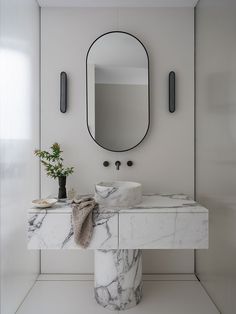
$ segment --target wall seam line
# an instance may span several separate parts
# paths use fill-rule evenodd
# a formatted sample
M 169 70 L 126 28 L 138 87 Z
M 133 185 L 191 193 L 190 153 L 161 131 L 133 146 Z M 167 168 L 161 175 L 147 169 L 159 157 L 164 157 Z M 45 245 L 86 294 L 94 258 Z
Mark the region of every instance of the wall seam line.
M 26 299 L 29 295 L 32 290 L 36 284 L 39 276 L 38 274 L 37 277 L 34 282 L 30 289 L 28 291 L 24 298 L 22 300 L 15 312 L 15 314 L 17 314 L 17 312 L 18 312 L 25 301 Z
M 194 7 L 194 30 L 193 34 L 194 40 L 194 123 L 193 121 L 194 125 L 194 199 L 196 202 L 196 7 Z M 196 265 L 196 249 L 194 249 L 194 272 L 195 276 L 197 272 Z
M 42 16 L 41 14 L 42 10 L 40 6 L 39 8 L 39 149 L 42 149 L 42 127 L 41 122 L 42 124 L 42 118 L 41 120 L 42 115 L 41 110 L 42 112 L 41 99 L 42 99 L 41 94 L 41 82 L 42 78 L 41 73 L 41 64 L 42 48 L 42 44 L 41 46 L 42 41 L 41 37 L 42 33 L 41 29 L 42 27 L 42 22 L 41 20 Z M 42 188 L 41 183 L 42 185 L 41 174 L 41 163 L 39 159 L 39 197 L 41 200 L 42 194 Z M 39 274 L 43 273 L 42 272 L 42 261 L 41 250 L 39 250 Z

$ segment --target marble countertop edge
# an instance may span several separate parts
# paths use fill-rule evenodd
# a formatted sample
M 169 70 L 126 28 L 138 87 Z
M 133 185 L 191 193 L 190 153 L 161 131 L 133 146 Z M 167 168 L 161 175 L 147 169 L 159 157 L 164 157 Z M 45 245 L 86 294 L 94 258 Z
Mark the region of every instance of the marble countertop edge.
M 188 196 L 183 194 L 145 194 L 141 203 L 135 206 L 127 208 L 119 207 L 111 207 L 101 206 L 95 211 L 103 214 L 108 213 L 123 213 L 121 214 L 141 213 L 139 214 L 148 213 L 158 214 L 165 213 L 173 213 L 171 214 L 180 213 L 187 213 L 191 214 L 196 213 L 208 213 L 208 209 L 202 206 L 198 203 L 193 200 Z M 28 211 L 29 214 L 71 214 L 72 209 L 70 205 L 71 201 L 67 202 L 59 202 L 51 208 L 42 209 L 34 207 L 31 207 Z

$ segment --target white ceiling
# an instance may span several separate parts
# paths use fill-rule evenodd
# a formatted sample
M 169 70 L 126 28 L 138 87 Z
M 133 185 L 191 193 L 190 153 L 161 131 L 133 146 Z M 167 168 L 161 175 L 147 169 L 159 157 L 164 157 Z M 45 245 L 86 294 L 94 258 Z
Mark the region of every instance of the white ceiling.
M 193 7 L 197 4 L 198 0 L 38 0 L 39 5 L 42 7 Z

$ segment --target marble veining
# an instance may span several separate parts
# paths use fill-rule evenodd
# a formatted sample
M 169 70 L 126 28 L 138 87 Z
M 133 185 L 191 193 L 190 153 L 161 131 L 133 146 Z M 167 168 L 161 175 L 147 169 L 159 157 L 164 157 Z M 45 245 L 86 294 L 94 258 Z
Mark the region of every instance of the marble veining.
M 95 250 L 95 298 L 100 305 L 111 310 L 126 310 L 137 305 L 141 301 L 142 295 L 142 255 L 141 250 Z
M 71 213 L 60 213 L 54 214 L 44 210 L 43 213 L 29 214 L 28 235 L 28 248 L 33 249 L 76 249 L 80 248 L 75 244 L 73 234 L 72 217 Z M 110 248 L 117 248 L 118 244 L 118 218 L 116 213 L 103 213 L 95 212 L 93 216 L 93 221 L 94 229 L 92 239 L 88 248 L 92 249 L 103 248 L 109 249 Z
M 29 215 L 28 224 L 28 236 L 29 240 L 31 238 L 38 229 L 39 231 L 42 226 L 43 222 L 46 217 L 46 210 L 45 213 L 44 213 L 40 215 L 37 214 Z
M 115 181 L 113 182 L 102 182 L 95 185 L 95 200 L 101 205 L 112 207 L 118 207 L 116 206 L 125 207 L 133 206 L 142 202 L 142 188 L 141 184 L 136 182 L 120 181 Z
M 107 309 L 117 311 L 126 310 L 140 303 L 142 296 L 142 258 L 141 249 L 199 249 L 208 248 L 208 210 L 187 196 L 180 194 L 151 194 L 142 196 L 142 202 L 133 206 L 122 207 L 106 205 L 103 201 L 99 208 L 93 211 L 93 235 L 88 249 L 95 249 L 95 296 L 97 303 Z M 28 249 L 81 249 L 75 244 L 72 221 L 72 210 L 69 203 L 57 203 L 52 209 L 42 210 L 31 208 L 28 214 Z M 106 199 L 118 192 L 111 190 L 108 194 L 106 190 L 102 196 Z
M 152 194 L 148 195 L 143 195 L 141 203 L 132 207 L 125 208 L 115 207 L 101 206 L 93 213 L 94 221 L 94 231 L 92 239 L 88 249 L 144 249 L 181 249 L 208 248 L 208 210 L 187 196 L 180 194 Z M 71 214 L 71 208 L 69 203 L 58 203 L 52 209 L 42 210 L 35 208 L 30 208 L 28 216 L 28 247 L 31 249 L 80 249 L 74 242 Z
M 109 197 L 114 193 L 119 190 L 118 189 L 118 188 L 113 187 L 109 188 L 99 189 L 99 187 L 95 186 L 95 194 L 98 194 L 101 198 L 105 199 Z
M 208 248 L 208 214 L 204 213 L 157 213 L 159 214 L 151 213 L 143 217 L 144 214 L 140 213 L 126 213 L 119 215 L 119 248 L 124 249 L 133 249 L 137 248 L 142 249 L 157 249 L 155 248 L 164 249 L 201 249 Z
M 190 197 L 183 194 L 144 194 L 142 197 L 142 202 L 137 205 L 124 208 L 119 206 L 111 207 L 104 205 L 99 204 L 99 212 L 135 212 L 133 211 L 142 212 L 189 212 L 201 212 L 208 213 L 207 209 L 191 199 Z M 44 212 L 53 213 L 71 213 L 70 201 L 68 202 L 60 202 L 55 205 L 51 208 L 46 210 L 39 209 L 34 207 L 29 209 L 29 213 L 40 213 Z M 81 197 L 88 196 L 92 197 L 91 193 L 86 195 L 82 195 Z

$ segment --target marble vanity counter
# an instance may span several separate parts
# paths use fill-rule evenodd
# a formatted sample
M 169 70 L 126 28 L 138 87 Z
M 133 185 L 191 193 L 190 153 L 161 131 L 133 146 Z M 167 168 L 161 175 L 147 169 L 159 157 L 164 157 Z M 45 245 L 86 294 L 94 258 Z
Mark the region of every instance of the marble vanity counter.
M 147 194 L 143 195 L 142 202 L 138 205 L 131 207 L 123 209 L 123 208 L 119 209 L 119 213 L 135 213 L 133 212 L 142 213 L 192 213 L 208 213 L 208 210 L 187 196 L 182 194 L 160 194 L 162 195 L 154 194 Z
M 142 202 L 134 207 L 125 208 L 109 208 L 100 206 L 98 211 L 94 211 L 94 230 L 93 237 L 88 249 L 160 249 L 181 249 L 208 248 L 208 210 L 185 195 L 165 195 L 152 194 L 143 196 Z M 73 234 L 71 210 L 70 204 L 64 203 L 57 203 L 52 209 L 43 210 L 32 208 L 28 210 L 28 249 L 81 249 L 74 243 Z

